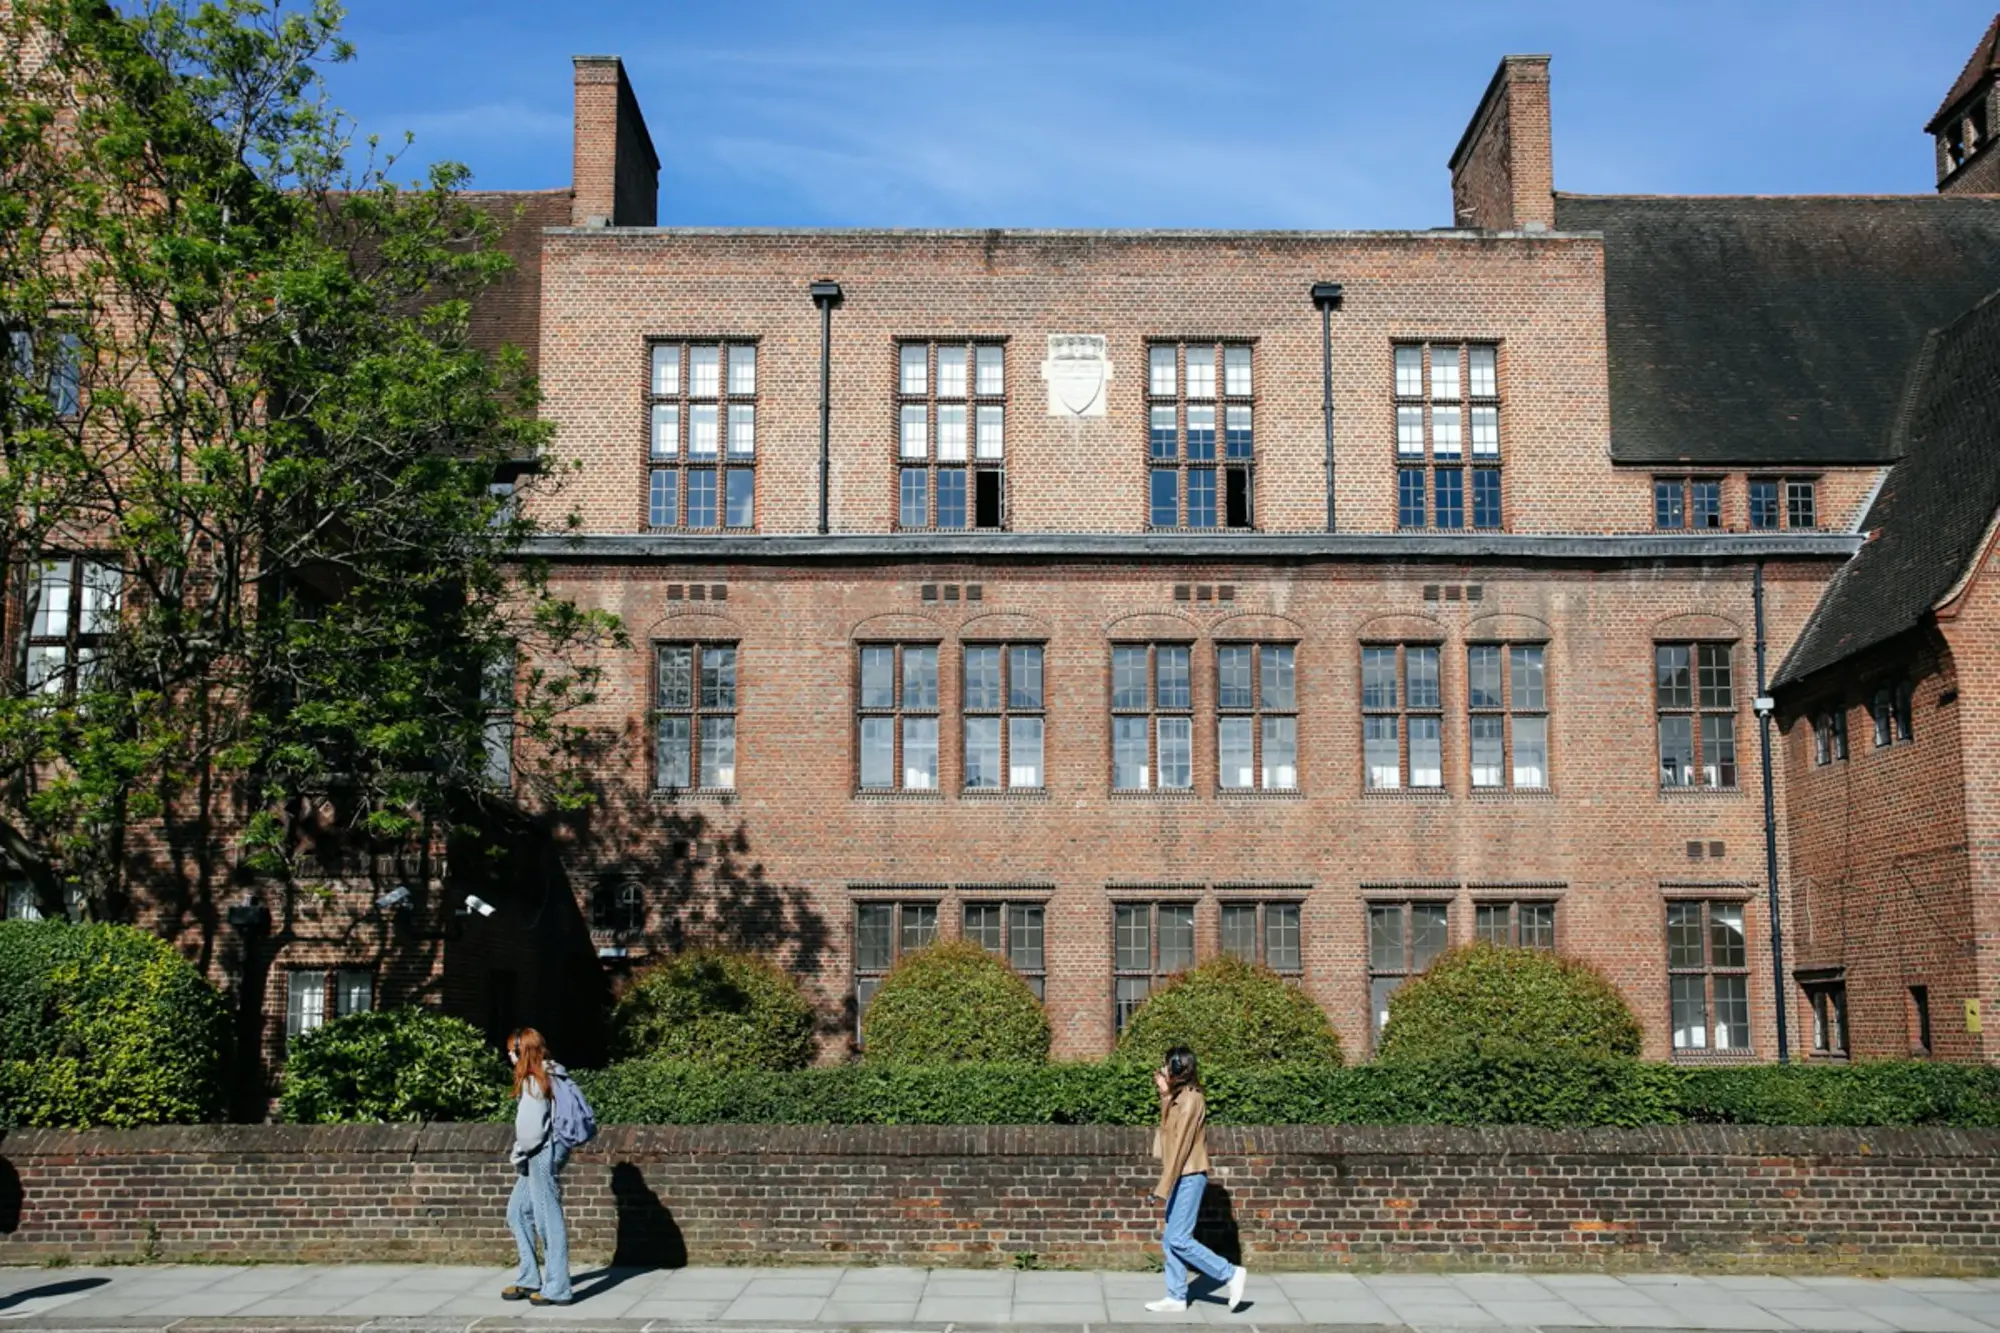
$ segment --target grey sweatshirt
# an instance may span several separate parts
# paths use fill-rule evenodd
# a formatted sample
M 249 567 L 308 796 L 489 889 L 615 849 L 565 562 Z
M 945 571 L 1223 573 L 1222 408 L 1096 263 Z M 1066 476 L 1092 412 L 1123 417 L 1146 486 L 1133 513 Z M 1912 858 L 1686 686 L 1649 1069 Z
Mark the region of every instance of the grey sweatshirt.
M 510 1159 L 516 1164 L 524 1162 L 550 1141 L 554 1134 L 552 1088 L 550 1097 L 542 1097 L 531 1079 L 524 1084 L 522 1094 L 518 1101 L 515 1123 L 515 1140 Z M 551 1059 L 544 1064 L 551 1079 L 567 1076 L 566 1068 Z

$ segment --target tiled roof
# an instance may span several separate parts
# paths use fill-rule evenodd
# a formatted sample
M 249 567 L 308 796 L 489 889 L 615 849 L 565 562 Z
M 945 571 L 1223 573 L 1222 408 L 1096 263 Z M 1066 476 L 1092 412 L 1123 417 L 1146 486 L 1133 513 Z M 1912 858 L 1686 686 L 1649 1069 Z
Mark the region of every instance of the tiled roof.
M 473 297 L 468 330 L 473 344 L 491 351 L 506 343 L 520 348 L 526 355 L 531 374 L 538 367 L 542 229 L 568 226 L 571 221 L 571 192 L 566 188 L 547 191 L 517 192 L 467 192 L 462 201 L 492 216 L 500 227 L 497 246 L 513 260 L 513 270 Z
M 1941 121 L 1990 74 L 2000 71 L 2000 14 L 1995 15 L 1961 73 L 1930 122 L 1926 126 L 1926 133 L 1935 133 Z
M 1836 577 L 1780 671 L 1776 683 L 1791 684 L 1915 626 L 1964 573 L 2000 508 L 2000 291 L 1927 340 L 1900 443 L 1905 455 L 1890 473 L 1863 524 L 1874 536 Z
M 2000 283 L 2000 197 L 1614 197 L 1557 195 L 1558 229 L 1604 233 L 1612 457 L 1618 462 L 1761 466 L 1863 464 L 1893 461 L 1896 416 L 1926 332 L 1957 317 Z

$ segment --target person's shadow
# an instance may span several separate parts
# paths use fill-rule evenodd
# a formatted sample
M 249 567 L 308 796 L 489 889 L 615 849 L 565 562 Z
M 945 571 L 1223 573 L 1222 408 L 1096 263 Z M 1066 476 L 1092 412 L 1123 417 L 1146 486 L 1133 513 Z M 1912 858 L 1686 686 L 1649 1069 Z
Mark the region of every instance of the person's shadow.
M 677 1269 L 687 1265 L 687 1253 L 684 1238 L 670 1211 L 647 1182 L 638 1165 L 621 1161 L 612 1168 L 611 1186 L 616 1212 L 615 1252 L 611 1264 L 618 1268 Z
M 87 1277 L 70 1279 L 27 1288 L 0 1297 L 0 1310 L 6 1310 L 34 1299 L 64 1296 L 95 1289 L 107 1285 L 110 1279 L 103 1277 Z

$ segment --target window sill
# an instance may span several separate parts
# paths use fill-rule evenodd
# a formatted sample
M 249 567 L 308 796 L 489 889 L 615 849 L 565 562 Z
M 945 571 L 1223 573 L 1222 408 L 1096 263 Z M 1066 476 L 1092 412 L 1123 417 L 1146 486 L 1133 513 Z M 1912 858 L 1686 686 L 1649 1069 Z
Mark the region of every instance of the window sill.
M 1733 1048 L 1726 1050 L 1684 1049 L 1671 1051 L 1669 1058 L 1669 1063 L 1699 1066 L 1756 1064 L 1760 1062 L 1755 1050 L 1750 1048 L 1737 1049 Z
M 1449 789 L 1441 788 L 1364 788 L 1362 793 L 1363 799 L 1372 801 L 1425 803 L 1432 802 L 1447 802 L 1452 798 Z
M 1219 788 L 1216 793 L 1217 799 L 1226 802 L 1239 802 L 1254 803 L 1271 801 L 1284 802 L 1305 800 L 1304 791 L 1295 787 L 1283 789 L 1251 788 Z
M 1739 786 L 1716 787 L 1704 786 L 1662 786 L 1658 789 L 1662 799 L 1693 799 L 1731 797 L 1740 797 L 1744 795 L 1744 789 Z
M 1558 794 L 1551 787 L 1527 788 L 1482 787 L 1469 789 L 1469 798 L 1475 801 L 1512 801 L 1553 802 Z
M 1188 789 L 1114 789 L 1108 794 L 1113 801 L 1141 801 L 1158 800 L 1174 802 L 1192 802 L 1200 799 L 1199 793 L 1191 788 Z
M 1045 787 L 1029 788 L 1016 788 L 988 789 L 961 789 L 959 796 L 969 803 L 1045 803 L 1051 799 L 1049 790 Z
M 1850 1056 L 1845 1052 L 1813 1051 L 1808 1053 L 1808 1060 L 1813 1064 L 1844 1065 L 1850 1064 Z
M 941 803 L 944 798 L 943 791 L 936 789 L 912 790 L 888 789 L 855 789 L 851 796 L 858 801 L 876 803 Z
M 1255 533 L 1261 530 L 1254 525 L 1239 526 L 1217 525 L 1209 527 L 1165 526 L 1147 524 L 1144 530 L 1148 533 L 1203 536 L 1210 535 L 1224 536 L 1232 534 Z
M 738 789 L 732 788 L 655 788 L 649 794 L 649 799 L 655 804 L 665 804 L 683 800 L 693 800 L 712 801 L 724 804 L 731 804 L 741 795 Z

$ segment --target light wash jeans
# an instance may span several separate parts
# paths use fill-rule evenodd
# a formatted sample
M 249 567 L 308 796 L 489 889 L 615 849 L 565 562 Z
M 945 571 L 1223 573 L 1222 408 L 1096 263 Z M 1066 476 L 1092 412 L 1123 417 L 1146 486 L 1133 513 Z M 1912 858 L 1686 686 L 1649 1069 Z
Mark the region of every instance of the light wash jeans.
M 1236 1267 L 1194 1239 L 1193 1232 L 1206 1184 L 1206 1174 L 1191 1174 L 1181 1176 L 1166 1207 L 1163 1237 L 1164 1269 L 1167 1297 L 1185 1302 L 1188 1298 L 1188 1267 L 1192 1267 L 1219 1283 L 1226 1283 L 1234 1274 Z
M 514 1285 L 540 1291 L 547 1300 L 560 1301 L 572 1299 L 568 1260 L 566 1226 L 561 1204 L 559 1174 L 568 1157 L 552 1140 L 525 1162 L 516 1166 L 517 1175 L 507 1209 L 507 1221 L 519 1250 L 520 1266 Z M 538 1236 L 542 1255 L 539 1266 L 535 1249 Z

